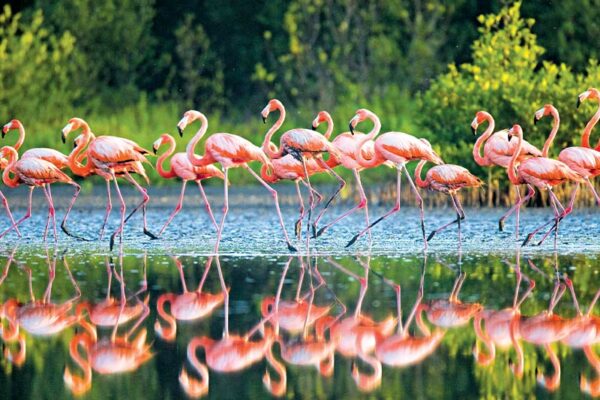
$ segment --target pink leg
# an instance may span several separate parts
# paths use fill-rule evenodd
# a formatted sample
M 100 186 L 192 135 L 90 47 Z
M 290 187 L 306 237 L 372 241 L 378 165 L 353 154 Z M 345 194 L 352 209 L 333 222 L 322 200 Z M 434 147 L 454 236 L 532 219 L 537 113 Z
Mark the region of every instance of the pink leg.
M 449 222 L 431 232 L 427 239 L 427 241 L 431 240 L 434 236 L 442 231 L 448 227 L 454 224 L 458 223 L 460 227 L 460 221 L 465 218 L 464 217 L 461 212 L 458 206 L 455 198 L 453 194 L 450 194 L 450 195 L 452 202 L 453 207 L 455 210 L 457 215 L 456 219 Z M 460 240 L 460 228 L 459 230 L 459 242 Z
M 6 213 L 10 220 L 12 225 L 11 228 L 15 229 L 16 233 L 20 238 L 22 236 L 14 219 L 12 214 L 7 200 L 3 193 L 0 190 L 0 200 L 2 203 L 5 209 Z
M 202 197 L 205 204 L 206 210 L 208 214 L 215 229 L 219 229 L 215 218 L 213 213 L 208 199 L 202 185 L 201 180 L 197 180 L 197 184 Z
M 44 193 L 45 193 L 49 208 L 48 209 L 48 218 L 52 220 L 52 223 L 55 243 L 57 240 L 57 228 L 55 214 L 55 208 L 53 202 L 51 193 L 50 184 L 46 184 L 44 187 Z M 44 235 L 43 240 L 46 241 L 46 237 L 47 229 L 44 233 Z
M 217 231 L 217 237 L 215 245 L 215 254 L 218 254 L 219 246 L 226 217 L 229 209 L 228 198 L 228 184 L 229 186 L 228 177 L 228 168 L 223 168 L 224 176 L 224 202 L 221 221 L 219 227 Z
M 299 240 L 301 237 L 301 233 L 302 221 L 305 215 L 305 209 L 303 200 L 299 184 L 300 179 L 298 179 L 294 181 L 299 202 L 300 206 L 299 211 L 299 219 L 296 221 L 295 226 L 295 234 Z
M 143 229 L 143 233 L 148 236 L 152 239 L 157 239 L 157 236 L 150 232 L 147 227 L 146 210 L 146 206 L 150 199 L 149 195 L 147 194 L 147 190 L 140 186 L 138 182 L 128 173 L 130 172 L 125 171 L 125 177 L 129 182 L 133 184 L 135 188 L 139 191 L 142 196 L 142 200 L 139 205 L 135 208 L 125 220 L 125 224 L 129 218 L 140 208 L 142 209 Z
M 220 263 L 219 257 L 217 255 L 216 259 L 217 269 L 221 287 L 225 296 L 224 299 L 224 320 L 225 318 L 223 335 L 225 338 L 229 337 L 229 290 L 226 285 L 224 279 Z M 225 179 L 227 179 L 227 168 L 225 168 Z
M 292 245 L 289 239 L 284 223 L 282 215 L 280 210 L 277 191 L 270 186 L 253 171 L 249 166 L 245 165 L 244 167 L 269 191 L 274 199 L 276 211 L 279 219 L 280 224 L 284 234 L 284 237 L 288 247 L 288 250 L 292 252 L 297 252 L 296 248 Z
M 312 233 L 313 237 L 317 237 L 317 226 L 319 222 L 325 213 L 332 202 L 346 185 L 346 181 L 330 167 L 328 166 L 326 162 L 319 158 L 319 165 L 329 172 L 339 181 L 339 185 L 333 194 L 326 203 L 323 208 L 318 215 L 313 224 L 312 227 L 313 232 Z
M 112 209 L 112 203 L 110 185 L 110 180 L 106 179 L 107 198 L 107 202 L 105 214 L 102 226 L 101 227 L 99 239 L 102 240 L 105 230 L 106 225 Z
M 63 232 L 69 236 L 73 237 L 80 240 L 86 240 L 86 239 L 77 235 L 72 234 L 70 231 L 68 231 L 66 226 L 68 218 L 73 207 L 80 193 L 81 187 L 77 184 L 74 182 L 70 183 L 75 189 L 74 194 L 66 212 L 61 224 L 61 228 Z
M 372 227 L 400 210 L 401 181 L 401 169 L 399 166 L 397 169 L 396 200 L 395 204 L 393 208 L 385 214 L 376 220 L 356 235 L 346 244 L 346 248 L 350 246 L 355 243 L 357 239 L 358 239 L 370 230 Z
M 523 242 L 521 246 L 524 246 L 529 243 L 541 229 L 552 223 L 556 225 L 559 221 L 559 216 L 560 218 L 561 213 L 557 207 L 564 211 L 564 208 L 560 202 L 549 187 L 548 192 L 551 206 L 552 206 L 555 217 L 539 226 L 533 231 L 529 233 Z M 551 230 L 555 228 L 553 226 Z
M 360 174 L 357 169 L 353 169 L 353 171 L 357 184 L 360 196 L 360 202 L 355 206 L 338 217 L 320 229 L 319 229 L 314 238 L 321 236 L 324 232 L 337 223 L 360 209 L 367 207 L 367 199 L 363 189 L 360 177 Z M 366 218 L 367 222 L 366 226 L 369 227 L 368 218 L 368 211 L 366 211 Z M 370 229 L 368 232 L 370 233 Z
M 519 215 L 520 205 L 522 202 L 522 200 L 519 186 L 515 186 L 516 192 L 516 199 L 514 205 L 504 214 L 503 214 L 499 220 L 499 231 L 503 231 L 504 229 L 505 221 L 512 213 L 516 211 L 517 215 L 517 220 L 519 219 Z
M 111 171 L 118 197 L 121 204 L 120 211 L 121 215 L 121 219 L 119 227 L 115 230 L 111 236 L 110 241 L 109 247 L 112 252 L 114 245 L 115 236 L 119 235 L 120 243 L 122 243 L 122 233 L 124 228 L 125 222 L 126 204 L 123 197 L 118 184 L 117 178 L 114 172 L 115 171 Z
M 0 238 L 4 237 L 4 236 L 14 228 L 17 229 L 18 226 L 26 220 L 30 218 L 31 217 L 32 205 L 32 194 L 35 187 L 30 185 L 30 189 L 28 201 L 28 208 L 25 215 L 22 218 L 17 221 L 15 225 L 11 227 L 6 230 L 1 234 L 0 233 Z
M 585 183 L 588 187 L 592 193 L 596 201 L 596 203 L 599 207 L 600 205 L 600 197 L 597 192 L 589 178 L 583 178 L 585 179 Z
M 404 170 L 405 174 L 414 193 L 420 210 L 421 227 L 424 244 L 424 248 L 427 249 L 427 243 L 425 231 L 424 214 L 424 209 L 423 200 L 417 188 L 414 183 L 410 174 L 406 167 L 406 163 L 401 166 Z
M 171 222 L 175 216 L 179 213 L 182 208 L 183 201 L 186 187 L 187 183 L 187 180 L 183 180 L 179 199 L 177 204 L 175 208 L 159 232 L 158 235 L 160 237 L 167 227 Z
M 577 191 L 578 193 L 579 184 L 577 184 L 571 195 L 569 203 L 566 209 L 563 209 L 561 213 L 560 212 L 554 224 L 546 233 L 543 237 L 538 244 L 539 246 L 543 243 L 554 229 L 556 236 L 558 233 L 558 226 L 560 222 L 564 218 L 572 212 L 574 205 L 574 200 L 575 202 Z M 555 201 L 558 201 L 553 192 L 550 192 L 550 196 L 554 197 Z

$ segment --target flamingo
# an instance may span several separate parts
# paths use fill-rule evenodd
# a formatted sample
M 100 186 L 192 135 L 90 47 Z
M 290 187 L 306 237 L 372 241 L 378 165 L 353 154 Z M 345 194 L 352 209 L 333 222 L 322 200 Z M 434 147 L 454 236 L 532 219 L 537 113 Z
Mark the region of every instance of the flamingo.
M 29 193 L 28 208 L 26 213 L 20 220 L 16 222 L 15 226 L 19 225 L 26 220 L 31 217 L 32 199 L 33 190 L 37 187 L 42 187 L 48 204 L 48 215 L 43 237 L 46 241 L 49 224 L 52 219 L 53 226 L 54 238 L 57 241 L 57 233 L 54 203 L 52 197 L 50 185 L 57 182 L 67 183 L 75 188 L 75 193 L 67 209 L 67 214 L 70 212 L 80 191 L 80 186 L 53 164 L 44 160 L 32 157 L 19 160 L 17 151 L 12 146 L 4 146 L 0 151 L 3 157 L 8 157 L 8 164 L 3 173 L 2 178 L 5 185 L 12 188 L 18 187 L 19 185 L 24 184 L 30 187 Z M 14 174 L 13 178 L 9 175 Z
M 157 303 L 157 311 L 160 317 L 168 323 L 166 327 L 161 324 L 158 318 L 155 323 L 154 328 L 158 336 L 167 341 L 171 341 L 175 340 L 177 327 L 176 320 L 187 321 L 196 321 L 206 317 L 212 313 L 224 300 L 225 295 L 223 291 L 217 294 L 205 293 L 202 291 L 204 284 L 212 263 L 212 257 L 209 257 L 204 272 L 196 290 L 191 292 L 189 291 L 185 282 L 185 277 L 182 263 L 177 257 L 173 257 L 179 271 L 181 281 L 183 288 L 183 293 L 177 295 L 173 293 L 165 293 L 159 296 Z M 170 303 L 170 314 L 165 311 L 164 307 L 166 303 Z
M 425 271 L 425 262 L 422 270 L 417 297 L 410 313 L 405 323 L 402 322 L 401 298 L 401 285 L 395 285 L 397 316 L 398 325 L 397 333 L 386 337 L 377 337 L 373 355 L 364 350 L 365 341 L 359 339 L 356 344 L 360 346 L 359 353 L 360 358 L 372 367 L 373 372 L 370 376 L 362 373 L 354 365 L 352 375 L 360 390 L 368 392 L 380 386 L 382 375 L 382 363 L 394 367 L 404 367 L 418 364 L 433 353 L 438 347 L 445 334 L 445 330 L 437 328 L 432 333 L 423 321 L 418 310 L 423 298 L 424 277 Z M 422 336 L 412 336 L 409 330 L 412 323 L 415 319 Z
M 213 226 L 218 229 L 216 221 L 213 214 L 208 200 L 202 185 L 202 180 L 214 177 L 222 179 L 224 178 L 223 172 L 213 165 L 209 165 L 197 167 L 193 166 L 189 160 L 185 152 L 180 152 L 173 155 L 176 145 L 174 138 L 168 134 L 163 134 L 153 145 L 153 151 L 156 154 L 161 145 L 168 144 L 169 146 L 168 150 L 159 157 L 156 164 L 157 170 L 160 176 L 166 179 L 171 179 L 177 177 L 182 179 L 182 188 L 178 203 L 166 222 L 157 235 L 160 237 L 169 224 L 182 208 L 187 181 L 195 181 L 197 184 Z M 171 170 L 166 170 L 164 164 L 167 158 L 171 155 Z
M 49 148 L 34 148 L 26 151 L 19 157 L 23 159 L 32 157 L 45 160 L 53 164 L 60 169 L 65 169 L 68 165 L 68 157 L 56 150 Z M 19 151 L 25 140 L 25 130 L 21 121 L 17 119 L 14 119 L 4 125 L 2 129 L 2 139 L 11 130 L 18 130 L 19 135 L 16 143 L 12 146 L 15 150 Z
M 466 168 L 456 165 L 449 164 L 437 165 L 427 171 L 425 181 L 421 177 L 421 172 L 423 167 L 427 161 L 422 159 L 419 163 L 415 171 L 415 181 L 418 187 L 425 188 L 435 191 L 447 194 L 451 197 L 453 206 L 457 214 L 456 219 L 431 232 L 427 239 L 429 242 L 435 235 L 454 223 L 458 223 L 459 244 L 461 240 L 460 226 L 461 220 L 465 220 L 465 214 L 458 196 L 458 190 L 465 187 L 479 187 L 484 184 L 480 179 L 469 172 Z
M 600 91 L 595 88 L 590 88 L 586 91 L 585 91 L 578 96 L 577 104 L 577 108 L 579 108 L 580 104 L 589 99 L 596 100 L 598 103 L 598 108 L 596 112 L 586 125 L 586 126 L 582 135 L 581 143 L 582 147 L 592 148 L 589 138 L 590 138 L 591 132 L 600 119 Z M 600 139 L 595 148 L 595 150 L 600 151 Z
M 261 176 L 263 180 L 270 184 L 276 183 L 281 180 L 290 180 L 294 181 L 300 206 L 300 215 L 295 224 L 295 233 L 300 239 L 302 221 L 305 215 L 305 210 L 304 203 L 300 189 L 299 183 L 301 182 L 308 187 L 305 178 L 303 165 L 294 156 L 288 154 L 280 158 L 271 160 L 272 165 L 272 169 L 266 164 L 261 167 Z M 321 168 L 313 158 L 307 161 L 307 171 L 311 176 L 315 173 L 322 172 L 322 166 Z M 320 203 L 322 199 L 322 195 L 317 191 L 311 187 L 316 198 L 316 204 Z
M 298 128 L 289 130 L 282 134 L 279 147 L 273 144 L 271 140 L 275 132 L 279 130 L 285 120 L 286 114 L 285 108 L 279 100 L 275 99 L 271 99 L 261 113 L 263 120 L 265 124 L 270 112 L 279 111 L 279 117 L 275 123 L 266 133 L 262 146 L 263 151 L 272 159 L 280 158 L 288 154 L 290 154 L 299 161 L 301 161 L 304 169 L 306 182 L 309 187 L 309 209 L 308 218 L 310 227 L 311 212 L 315 205 L 315 201 L 307 167 L 307 159 L 315 157 L 319 165 L 325 170 L 331 174 L 338 180 L 339 184 L 338 188 L 324 206 L 326 209 L 346 184 L 344 180 L 322 159 L 321 154 L 328 152 L 338 163 L 340 159 L 339 150 L 328 140 L 333 129 L 333 123 L 329 124 L 327 133 L 323 135 L 313 130 Z
M 509 137 L 518 136 L 517 150 L 513 155 L 507 171 L 510 180 L 512 184 L 517 185 L 526 184 L 530 191 L 535 191 L 534 186 L 541 190 L 547 190 L 555 213 L 554 224 L 554 228 L 557 232 L 559 221 L 571 212 L 575 198 L 579 185 L 583 180 L 576 172 L 572 170 L 564 163 L 560 161 L 544 157 L 529 158 L 516 165 L 518 155 L 522 149 L 523 137 L 523 132 L 520 125 L 514 125 L 509 131 Z M 566 210 L 552 191 L 552 187 L 568 181 L 573 181 L 577 183 L 575 188 L 572 193 L 571 200 Z M 549 223 L 545 223 L 528 234 L 522 245 L 527 244 L 535 235 L 540 230 Z M 539 244 L 543 242 L 552 229 L 542 238 Z M 561 211 L 557 208 L 560 207 Z
M 366 226 L 369 227 L 369 219 L 367 199 L 360 177 L 360 171 L 364 169 L 358 162 L 355 156 L 358 143 L 365 137 L 364 133 L 353 131 L 352 133 L 346 132 L 337 135 L 331 143 L 337 148 L 340 155 L 340 160 L 339 164 L 348 169 L 352 170 L 356 181 L 360 199 L 358 204 L 318 230 L 315 228 L 326 210 L 326 206 L 318 215 L 313 225 L 314 237 L 318 237 L 334 225 L 360 209 L 364 209 L 365 215 Z M 328 125 L 328 132 L 333 126 L 333 122 L 330 114 L 325 111 L 321 111 L 314 120 L 311 127 L 316 130 L 319 125 L 325 121 Z M 362 157 L 369 160 L 374 158 L 374 142 L 370 139 L 361 149 Z M 337 160 L 331 156 L 326 163 L 332 168 L 338 164 Z
M 146 190 L 133 179 L 130 173 L 134 172 L 139 174 L 148 182 L 142 163 L 148 162 L 144 155 L 150 152 L 128 139 L 112 136 L 94 136 L 87 122 L 79 118 L 72 118 L 62 130 L 62 139 L 64 144 L 69 133 L 81 129 L 84 140 L 79 140 L 76 147 L 69 156 L 69 166 L 75 174 L 85 176 L 96 174 L 105 179 L 107 186 L 107 194 L 108 202 L 104 221 L 101 231 L 101 236 L 112 206 L 110 191 L 110 180 L 114 182 L 121 205 L 121 219 L 119 227 L 111 235 L 109 248 L 113 249 L 115 239 L 118 234 L 121 242 L 125 222 L 142 207 L 143 219 L 143 233 L 153 239 L 158 238 L 147 229 L 146 214 L 146 206 L 150 198 Z M 142 196 L 142 201 L 134 209 L 127 218 L 125 218 L 126 206 L 117 181 L 117 177 L 123 177 L 135 187 Z M 83 166 L 78 162 L 84 149 L 88 160 L 87 165 Z M 63 230 L 68 216 L 70 209 L 65 216 Z
M 473 149 L 473 156 L 476 163 L 481 166 L 491 166 L 495 165 L 507 169 L 510 162 L 510 160 L 516 149 L 516 143 L 509 141 L 508 134 L 508 130 L 505 129 L 494 133 L 495 122 L 491 114 L 485 111 L 478 111 L 471 124 L 473 135 L 477 135 L 477 129 L 482 122 L 487 122 L 488 126 L 481 136 L 477 139 Z M 516 199 L 515 203 L 499 220 L 499 230 L 503 231 L 506 218 L 516 211 L 516 236 L 518 239 L 520 214 L 520 208 L 524 204 L 536 193 L 529 190 L 525 198 L 522 198 L 518 185 L 516 188 Z M 541 151 L 531 144 L 524 140 L 522 148 L 519 153 L 518 161 L 522 161 L 531 157 L 538 157 L 542 155 Z M 485 143 L 482 157 L 480 148 Z
M 586 147 L 573 146 L 564 149 L 559 153 L 558 160 L 563 162 L 584 179 L 584 182 L 590 190 L 596 200 L 597 204 L 600 205 L 600 199 L 590 179 L 600 174 L 600 152 L 596 150 Z M 545 116 L 551 115 L 553 118 L 553 127 L 544 147 L 542 153 L 543 157 L 548 157 L 549 149 L 555 137 L 560 125 L 560 117 L 557 109 L 552 104 L 547 104 L 537 111 L 534 116 L 534 124 Z
M 274 189 L 249 167 L 248 163 L 252 161 L 259 161 L 272 168 L 271 162 L 263 150 L 242 137 L 227 133 L 216 133 L 208 137 L 205 143 L 205 153 L 201 157 L 195 154 L 195 147 L 207 131 L 208 123 L 206 116 L 198 111 L 190 110 L 184 113 L 183 117 L 178 123 L 177 128 L 181 136 L 188 125 L 198 119 L 202 125 L 187 145 L 186 152 L 192 165 L 199 167 L 216 163 L 220 163 L 224 174 L 224 202 L 223 213 L 217 233 L 217 238 L 215 246 L 215 254 L 218 251 L 225 221 L 229 209 L 228 196 L 228 172 L 230 168 L 241 167 L 245 169 L 269 191 L 274 200 L 276 210 L 289 252 L 295 252 L 296 248 L 290 242 L 280 210 L 277 191 Z
M 347 243 L 346 247 L 350 246 L 374 226 L 383 220 L 400 210 L 401 180 L 401 173 L 404 171 L 414 193 L 420 210 L 421 226 L 425 249 L 428 245 L 425 236 L 423 201 L 406 167 L 406 163 L 415 160 L 427 160 L 436 164 L 443 164 L 442 160 L 435 152 L 428 141 L 424 139 L 419 139 L 411 135 L 400 132 L 387 132 L 375 139 L 381 128 L 380 120 L 374 113 L 366 109 L 359 109 L 351 120 L 349 126 L 351 134 L 353 132 L 357 124 L 369 118 L 374 124 L 373 129 L 358 141 L 355 151 L 355 158 L 363 168 L 371 168 L 385 162 L 389 162 L 395 165 L 397 171 L 396 194 L 396 201 L 393 208 L 356 235 Z M 370 159 L 366 159 L 363 155 L 363 146 L 368 145 L 369 140 L 374 140 L 374 156 Z

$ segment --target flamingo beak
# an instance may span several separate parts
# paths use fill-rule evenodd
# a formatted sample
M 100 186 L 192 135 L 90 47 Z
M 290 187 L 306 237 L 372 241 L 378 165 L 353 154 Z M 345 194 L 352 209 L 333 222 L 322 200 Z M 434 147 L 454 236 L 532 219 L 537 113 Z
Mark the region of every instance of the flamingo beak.
M 183 130 L 178 124 L 177 129 L 179 133 L 180 137 L 183 137 Z
M 578 109 L 580 107 L 581 103 L 581 99 L 579 96 L 577 99 L 576 108 Z
M 534 125 L 537 125 L 538 120 L 537 115 L 534 115 L 533 122 Z
M 475 136 L 477 135 L 477 131 L 475 127 L 471 125 L 472 134 Z
M 154 144 L 153 146 L 153 152 L 156 156 L 157 152 L 157 148 Z
M 353 136 L 354 134 L 354 127 L 351 121 L 349 124 L 349 131 L 350 131 Z
M 186 114 L 178 123 L 177 125 L 177 129 L 179 133 L 180 137 L 183 137 L 183 132 L 186 127 L 188 123 L 188 118 Z
M 66 144 L 66 136 L 64 132 L 61 134 L 61 137 L 63 144 Z
M 266 118 L 263 114 L 262 119 L 262 120 L 265 125 L 267 121 L 267 116 Z
M 77 146 L 77 142 L 75 139 L 73 142 L 73 148 L 76 148 Z

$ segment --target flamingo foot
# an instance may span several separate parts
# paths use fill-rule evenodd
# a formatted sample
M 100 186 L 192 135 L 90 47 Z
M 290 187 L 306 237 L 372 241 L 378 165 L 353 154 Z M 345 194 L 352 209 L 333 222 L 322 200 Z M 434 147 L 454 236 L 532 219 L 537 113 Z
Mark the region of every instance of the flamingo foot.
M 144 228 L 142 232 L 152 240 L 155 240 L 160 238 L 151 232 L 146 228 Z
M 292 252 L 297 252 L 296 246 L 295 248 L 292 244 L 288 242 L 287 245 L 289 251 Z
M 437 231 L 432 231 L 427 238 L 426 242 L 427 241 L 428 242 L 435 236 L 436 232 Z
M 314 239 L 321 235 L 318 234 L 317 228 L 315 223 L 313 223 L 311 228 L 312 230 L 312 238 Z M 319 232 L 321 232 L 320 230 Z
M 91 241 L 90 239 L 77 235 L 73 234 L 68 230 L 64 221 L 61 224 L 61 228 L 62 230 L 66 235 L 74 238 L 81 241 Z
M 118 233 L 119 232 L 116 232 L 111 235 L 109 245 L 109 251 L 112 251 L 114 247 L 115 242 L 115 238 Z
M 316 232 L 316 235 L 312 238 L 317 238 L 321 236 L 326 230 L 328 228 L 324 227 L 320 229 Z
M 301 239 L 302 221 L 302 219 L 298 219 L 295 224 L 295 234 L 298 239 Z
M 504 219 L 500 219 L 499 222 L 499 230 L 500 232 L 504 231 L 505 221 Z
M 533 239 L 534 235 L 535 234 L 529 233 L 522 243 L 521 246 L 521 247 L 525 246 Z
M 357 241 L 360 236 L 358 233 L 357 235 L 356 235 L 346 244 L 345 248 L 347 248 L 351 246 Z

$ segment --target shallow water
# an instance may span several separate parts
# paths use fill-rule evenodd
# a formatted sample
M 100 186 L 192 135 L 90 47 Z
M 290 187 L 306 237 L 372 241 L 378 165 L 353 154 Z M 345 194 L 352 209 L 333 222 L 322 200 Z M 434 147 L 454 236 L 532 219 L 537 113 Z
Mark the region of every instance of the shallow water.
M 498 232 L 498 210 L 468 209 L 459 248 L 455 226 L 433 238 L 425 259 L 417 210 L 409 206 L 373 229 L 373 242 L 363 239 L 347 250 L 344 246 L 365 221 L 359 212 L 311 243 L 309 258 L 303 241 L 294 240 L 301 253 L 289 255 L 268 196 L 234 200 L 226 225 L 219 258 L 213 257 L 214 233 L 203 210 L 191 199 L 160 240 L 150 240 L 142 234 L 139 215 L 127 226 L 122 245 L 109 252 L 107 240 L 83 242 L 59 234 L 58 246 L 46 248 L 41 239 L 45 222 L 44 208 L 23 226 L 21 240 L 13 232 L 0 242 L 0 296 L 4 350 L 0 356 L 0 398 L 67 398 L 80 392 L 91 398 L 182 398 L 186 393 L 218 398 L 263 398 L 275 393 L 289 398 L 402 398 L 556 397 L 579 398 L 592 388 L 582 383 L 600 379 L 600 368 L 592 353 L 562 342 L 585 329 L 575 321 L 576 306 L 566 284 L 570 278 L 584 313 L 600 287 L 600 246 L 597 239 L 600 226 L 597 210 L 578 210 L 562 223 L 556 244 L 552 236 L 543 246 L 520 247 L 514 236 L 514 220 L 508 219 L 505 232 Z M 494 354 L 485 343 L 494 325 L 482 322 L 483 331 L 477 336 L 475 319 L 512 306 L 517 288 L 517 299 L 523 298 L 520 317 L 515 317 L 512 340 L 508 323 L 504 324 L 504 347 L 496 345 Z M 212 306 L 200 307 L 204 314 L 183 322 L 181 313 L 173 330 L 168 323 L 175 299 L 184 291 L 184 282 L 191 293 L 201 286 L 204 300 L 213 299 Z M 89 238 L 97 236 L 103 213 L 101 198 L 95 202 L 88 199 L 72 214 L 71 229 Z M 222 340 L 228 323 L 230 336 L 252 334 L 231 353 L 213 346 L 194 352 L 200 365 L 209 364 L 204 380 L 185 354 L 190 343 Z M 553 297 L 558 299 L 554 312 L 556 335 L 546 326 L 535 342 L 521 333 L 527 317 L 544 315 Z M 149 228 L 156 232 L 168 216 L 170 200 L 157 200 L 148 211 Z M 548 209 L 528 209 L 522 213 L 521 236 L 549 218 Z M 25 311 L 34 297 L 38 303 L 63 304 L 62 313 L 25 318 Z M 91 324 L 88 310 L 110 298 L 113 312 L 107 312 L 107 327 Z M 391 339 L 404 333 L 405 343 L 430 343 L 429 349 L 420 354 L 404 345 L 404 354 L 392 354 Z M 453 218 L 450 208 L 426 209 L 427 231 Z M 110 349 L 128 347 L 138 357 L 120 357 L 101 356 L 98 348 Z M 288 205 L 281 208 L 291 235 L 297 209 Z M 296 365 L 308 354 L 307 343 L 320 350 L 307 365 Z M 347 205 L 338 205 L 323 219 L 324 223 L 344 211 Z M 184 369 L 195 385 L 180 384 L 179 375 Z M 87 380 L 81 380 L 89 360 L 96 361 Z M 118 331 L 112 331 L 121 305 L 127 306 L 121 314 Z M 403 330 L 396 324 L 398 293 Z M 108 232 L 116 227 L 118 209 L 114 209 Z M 386 211 L 383 207 L 371 207 L 372 218 Z M 555 380 L 539 383 L 537 372 Z M 262 380 L 266 370 L 272 379 L 270 387 Z M 600 327 L 591 328 L 598 344 Z M 461 288 L 449 303 L 454 285 Z M 536 287 L 525 296 L 533 280 Z M 120 366 L 129 371 L 114 372 Z

